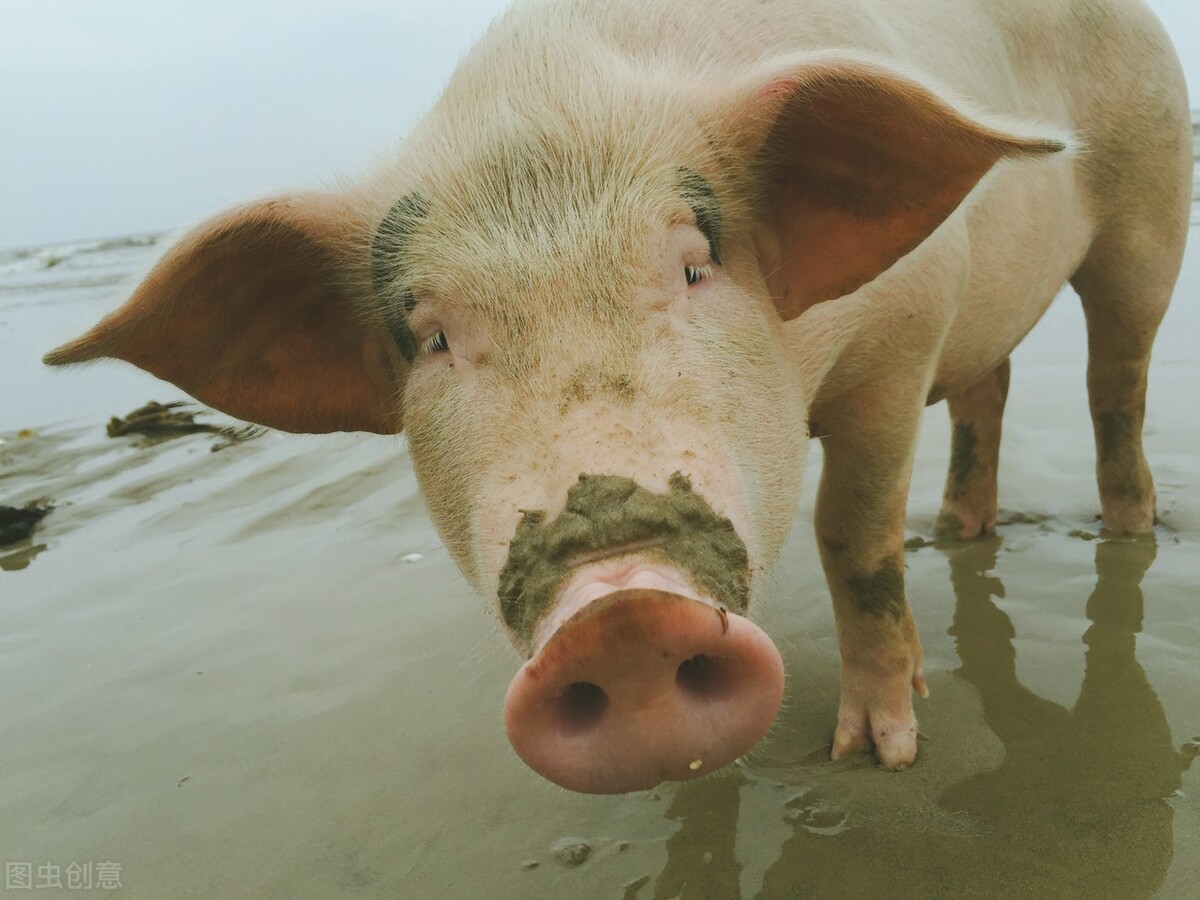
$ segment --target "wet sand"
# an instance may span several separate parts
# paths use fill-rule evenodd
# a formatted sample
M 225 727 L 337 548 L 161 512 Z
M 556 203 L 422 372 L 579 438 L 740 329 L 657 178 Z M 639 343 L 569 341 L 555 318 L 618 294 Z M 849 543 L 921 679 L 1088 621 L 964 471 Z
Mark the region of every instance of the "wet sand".
M 767 740 L 743 763 L 698 782 L 613 799 L 571 795 L 544 782 L 520 765 L 504 739 L 499 706 L 517 659 L 449 561 L 423 511 L 401 439 L 367 436 L 264 436 L 211 453 L 220 436 L 196 433 L 161 443 L 104 435 L 107 419 L 180 392 L 118 364 L 57 373 L 38 366 L 38 355 L 112 306 L 116 284 L 153 258 L 152 246 L 54 248 L 0 262 L 0 504 L 49 499 L 56 507 L 29 539 L 0 551 L 0 860 L 44 866 L 90 862 L 118 862 L 125 896 L 142 898 L 529 897 L 637 898 L 946 897 L 1197 897 L 1200 886 L 1200 609 L 1200 237 L 1197 233 L 1153 362 L 1146 445 L 1160 492 L 1161 525 L 1152 539 L 1124 540 L 1100 536 L 1084 378 L 1084 321 L 1073 296 L 1063 296 L 1015 356 L 1002 459 L 1002 524 L 995 538 L 948 546 L 928 544 L 950 442 L 944 405 L 928 410 L 909 510 L 908 585 L 927 655 L 932 699 L 917 702 L 923 740 L 919 764 L 904 774 L 881 773 L 866 761 L 827 762 L 839 686 L 832 616 L 809 525 L 819 458 L 813 460 L 800 518 L 756 613 L 783 650 L 789 681 L 787 707 Z M 552 850 L 565 837 L 589 844 L 587 860 L 569 867 Z

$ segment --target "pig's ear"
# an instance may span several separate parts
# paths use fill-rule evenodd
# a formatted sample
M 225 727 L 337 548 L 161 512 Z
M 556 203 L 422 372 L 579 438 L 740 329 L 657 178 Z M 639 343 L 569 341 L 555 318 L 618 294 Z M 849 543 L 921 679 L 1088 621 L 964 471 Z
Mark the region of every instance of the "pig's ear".
M 848 294 L 872 280 L 926 239 L 955 209 L 990 168 L 1004 156 L 1054 153 L 1066 149 L 1065 135 L 1018 136 L 1005 127 L 989 125 L 938 90 L 876 62 L 842 55 L 798 56 L 762 69 L 729 92 L 724 119 L 738 154 L 756 165 L 772 245 L 763 258 L 764 275 L 782 318 L 793 318 L 814 304 Z
M 401 429 L 398 395 L 403 367 L 384 327 L 374 323 L 357 298 L 370 295 L 365 259 L 370 227 L 345 199 L 333 194 L 308 194 L 254 203 L 219 215 L 193 230 L 166 254 L 123 306 L 81 337 L 46 355 L 45 362 L 55 366 L 109 357 L 128 361 L 174 384 L 210 406 L 246 420 L 293 432 L 366 431 L 393 434 Z

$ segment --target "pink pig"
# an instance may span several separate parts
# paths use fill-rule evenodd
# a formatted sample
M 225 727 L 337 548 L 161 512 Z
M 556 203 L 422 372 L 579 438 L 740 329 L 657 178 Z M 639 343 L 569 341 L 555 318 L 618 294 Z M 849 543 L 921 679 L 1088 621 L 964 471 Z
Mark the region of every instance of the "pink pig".
M 1191 135 L 1183 78 L 1167 36 L 1140 0 L 778 0 L 528 0 L 500 19 L 462 63 L 439 101 L 378 174 L 341 192 L 300 194 L 253 203 L 212 218 L 173 246 L 120 310 L 45 359 L 54 366 L 110 357 L 128 360 L 230 414 L 287 431 L 405 431 L 430 515 L 465 576 L 493 605 L 524 662 L 506 695 L 505 720 L 512 746 L 535 771 L 574 791 L 621 792 L 709 772 L 748 752 L 773 723 L 784 691 L 783 665 L 773 643 L 745 615 L 794 518 L 810 434 L 825 444 L 816 529 L 842 647 L 842 694 L 832 758 L 873 750 L 884 767 L 905 768 L 918 753 L 911 692 L 927 695 L 922 655 L 904 587 L 903 515 L 922 407 L 946 398 L 955 430 L 939 532 L 963 540 L 995 528 L 997 463 L 1010 353 L 1068 281 L 1087 311 L 1090 393 L 1104 524 L 1115 532 L 1146 532 L 1155 520 L 1155 489 L 1140 445 L 1148 360 L 1181 263 L 1190 197 Z

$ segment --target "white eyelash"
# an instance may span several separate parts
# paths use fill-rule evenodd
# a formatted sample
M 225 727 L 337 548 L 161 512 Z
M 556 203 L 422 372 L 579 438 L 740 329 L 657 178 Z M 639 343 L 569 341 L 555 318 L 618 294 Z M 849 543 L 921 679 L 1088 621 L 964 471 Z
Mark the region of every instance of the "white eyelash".
M 685 265 L 685 279 L 688 285 L 692 285 L 697 283 L 710 277 L 712 273 L 711 267 L 707 266 L 693 265 Z
M 446 338 L 444 332 L 440 331 L 429 338 L 425 340 L 421 348 L 423 353 L 430 354 L 438 352 L 443 352 L 448 350 L 448 343 Z

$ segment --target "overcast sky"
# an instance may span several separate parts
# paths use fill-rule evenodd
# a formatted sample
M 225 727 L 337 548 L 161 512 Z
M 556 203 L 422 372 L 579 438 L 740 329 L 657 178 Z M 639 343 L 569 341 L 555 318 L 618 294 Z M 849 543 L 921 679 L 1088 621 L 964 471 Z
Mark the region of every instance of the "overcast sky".
M 186 4 L 157 0 L 0 0 L 0 248 L 164 229 L 197 220 L 224 205 L 280 188 L 316 186 L 336 172 L 351 172 L 383 151 L 434 99 L 459 58 L 506 2 L 502 0 L 340 0 L 203 0 Z M 1183 58 L 1196 107 L 1200 105 L 1200 0 L 1149 0 L 1164 20 Z

